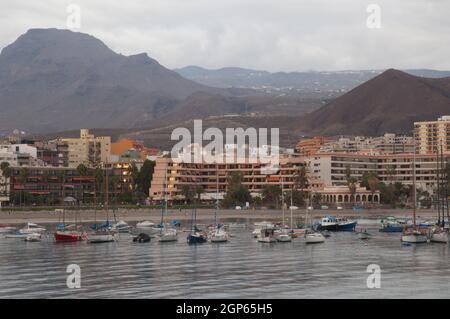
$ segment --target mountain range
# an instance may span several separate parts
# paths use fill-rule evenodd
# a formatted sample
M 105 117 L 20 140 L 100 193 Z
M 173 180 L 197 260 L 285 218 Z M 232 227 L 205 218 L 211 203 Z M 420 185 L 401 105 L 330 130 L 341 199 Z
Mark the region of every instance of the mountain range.
M 172 123 L 191 117 L 201 118 L 212 115 L 251 113 L 258 113 L 260 104 L 263 111 L 291 112 L 294 108 L 297 115 L 311 110 L 310 99 L 268 96 L 257 91 L 215 88 L 204 85 L 185 78 L 175 72 L 164 67 L 145 53 L 127 56 L 115 53 L 99 40 L 87 34 L 57 29 L 31 29 L 20 37 L 13 43 L 3 49 L 0 55 L 0 132 L 6 133 L 16 129 L 34 133 L 40 133 L 74 129 L 82 127 L 93 128 L 123 128 L 150 127 Z M 317 100 L 312 107 L 319 107 L 321 102 Z
M 99 129 L 103 133 L 111 132 L 115 137 L 131 137 L 144 140 L 147 144 L 166 148 L 171 145 L 170 132 L 175 126 L 191 127 L 193 119 L 204 119 L 204 127 L 280 127 L 280 143 L 284 146 L 293 146 L 300 137 L 316 135 L 379 135 L 387 132 L 408 133 L 412 130 L 414 121 L 432 119 L 450 112 L 450 72 L 421 69 L 404 71 L 395 70 L 377 71 L 312 72 L 274 73 L 229 67 L 218 71 L 192 67 L 175 70 L 169 70 L 144 53 L 127 56 L 115 53 L 99 40 L 87 34 L 55 29 L 31 29 L 1 51 L 0 58 L 0 133 L 6 134 L 16 129 L 37 134 L 57 133 L 65 136 L 75 134 L 79 128 Z
M 188 66 L 183 68 L 173 70 L 184 77 L 205 85 L 222 88 L 236 87 L 237 88 L 251 88 L 255 90 L 266 92 L 284 92 L 288 94 L 296 94 L 308 92 L 346 92 L 384 72 L 386 70 L 358 70 L 336 71 L 318 71 L 296 72 L 272 72 L 234 67 L 229 67 L 213 70 L 195 66 Z M 439 78 L 450 76 L 450 71 L 443 71 L 424 69 L 412 69 L 403 71 L 419 77 Z

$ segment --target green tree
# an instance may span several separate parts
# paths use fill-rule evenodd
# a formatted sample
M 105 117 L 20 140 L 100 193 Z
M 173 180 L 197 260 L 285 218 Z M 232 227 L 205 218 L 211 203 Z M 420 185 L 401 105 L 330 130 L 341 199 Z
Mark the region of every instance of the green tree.
M 147 195 L 148 197 L 153 174 L 154 173 L 155 161 L 147 160 L 145 160 L 138 174 L 137 183 L 137 187 L 139 191 Z
M 7 162 L 2 162 L 0 165 L 0 169 L 2 173 L 3 176 L 7 178 L 10 177 L 11 173 L 11 171 L 10 164 Z
M 242 183 L 242 174 L 239 172 L 233 172 L 228 175 L 227 182 L 228 182 L 226 195 L 221 203 L 223 207 L 242 206 L 246 204 L 246 202 L 251 202 L 252 199 L 249 191 Z
M 262 192 L 262 197 L 263 203 L 276 207 L 278 207 L 279 203 L 280 197 L 282 194 L 281 188 L 277 185 L 267 185 L 263 187 Z
M 357 184 L 357 179 L 353 176 L 351 175 L 351 171 L 349 167 L 347 167 L 345 171 L 346 183 L 351 195 L 351 198 L 353 198 L 353 202 L 355 200 L 355 196 Z
M 185 202 L 186 204 L 191 203 L 195 196 L 195 192 L 192 186 L 190 185 L 183 185 L 181 191 L 181 192 L 185 199 Z
M 87 166 L 83 164 L 79 164 L 76 169 L 78 174 L 78 175 L 83 176 L 87 176 L 88 174 L 88 170 Z

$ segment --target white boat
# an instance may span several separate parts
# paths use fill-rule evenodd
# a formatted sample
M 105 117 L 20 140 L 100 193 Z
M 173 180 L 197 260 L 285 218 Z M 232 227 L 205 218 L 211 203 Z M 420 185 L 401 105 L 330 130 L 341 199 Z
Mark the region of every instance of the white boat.
M 435 232 L 431 234 L 430 240 L 431 242 L 444 243 L 448 243 L 449 241 L 449 233 L 445 231 L 438 231 L 440 232 Z
M 112 226 L 112 230 L 121 233 L 128 233 L 131 231 L 132 227 L 133 226 L 128 225 L 125 221 L 121 220 L 120 221 L 116 223 Z
M 227 242 L 229 237 L 227 232 L 223 229 L 220 227 L 218 227 L 210 233 L 210 241 L 214 243 L 225 242 Z
M 281 233 L 276 236 L 276 240 L 279 242 L 290 242 L 292 241 L 292 237 L 288 234 L 285 233 Z
M 273 223 L 265 221 L 261 222 L 258 222 L 254 223 L 255 228 L 254 229 L 252 232 L 252 236 L 255 238 L 258 238 L 261 233 L 261 230 L 264 228 L 274 228 L 275 230 L 275 226 Z
M 275 228 L 271 227 L 263 227 L 260 231 L 260 233 L 257 238 L 258 243 L 259 242 L 266 243 L 272 243 L 277 241 L 275 234 Z
M 143 222 L 138 222 L 136 225 L 137 228 L 148 228 L 155 227 L 155 223 L 148 221 L 141 221 Z
M 15 239 L 13 238 L 22 238 L 22 239 L 27 237 L 30 234 L 19 233 L 21 232 L 17 232 L 13 234 L 7 234 L 6 233 L 5 238 Z
M 94 233 L 92 233 L 87 235 L 86 238 L 89 243 L 101 243 L 112 242 L 116 240 L 115 238 L 115 234 L 116 233 L 105 230 L 101 230 Z
M 46 229 L 45 228 L 34 223 L 30 223 L 29 221 L 25 227 L 19 230 L 19 232 L 23 234 L 42 233 L 46 231 Z
M 160 233 L 158 236 L 158 241 L 161 242 L 170 242 L 177 241 L 178 239 L 177 229 L 170 229 L 164 228 Z
M 291 236 L 287 231 L 288 230 L 276 230 L 275 233 L 275 237 L 278 242 L 290 242 L 292 241 L 292 237 Z
M 31 234 L 27 234 L 27 235 L 24 239 L 24 241 L 31 242 L 36 242 L 41 241 L 42 235 L 39 233 L 29 233 Z
M 305 236 L 305 242 L 306 244 L 321 243 L 325 242 L 325 238 L 321 233 L 317 232 L 314 232 L 310 233 L 306 233 Z
M 401 237 L 401 241 L 407 243 L 426 243 L 427 241 L 427 236 L 424 235 L 420 232 L 416 230 L 406 230 Z

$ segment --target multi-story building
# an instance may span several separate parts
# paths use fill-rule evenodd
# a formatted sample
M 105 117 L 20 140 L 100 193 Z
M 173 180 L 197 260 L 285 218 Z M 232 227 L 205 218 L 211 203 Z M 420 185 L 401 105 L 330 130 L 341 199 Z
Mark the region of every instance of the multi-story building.
M 40 141 L 34 142 L 34 145 L 37 149 L 37 159 L 41 161 L 45 166 L 62 167 L 69 167 L 69 147 L 67 142 L 63 142 L 62 140 L 56 139 L 57 140 L 44 141 Z
M 96 179 L 96 173 L 94 169 L 88 170 L 86 174 L 81 175 L 78 169 L 74 168 L 57 167 L 45 166 L 41 167 L 35 166 L 9 166 L 9 176 L 4 176 L 0 170 L 0 198 L 4 205 L 8 202 L 13 205 L 28 204 L 44 204 L 53 205 L 62 204 L 65 198 L 72 198 L 81 204 L 95 201 L 100 202 L 102 197 L 106 192 L 106 177 L 108 174 L 108 191 L 110 195 L 110 199 L 113 197 L 131 190 L 131 184 L 128 164 L 116 164 L 109 167 L 102 168 L 101 179 Z
M 228 178 L 232 172 L 239 172 L 242 176 L 242 184 L 248 188 L 252 196 L 259 196 L 265 185 L 279 185 L 287 189 L 291 189 L 295 182 L 295 177 L 298 171 L 303 165 L 302 159 L 298 156 L 285 156 L 280 159 L 279 167 L 268 175 L 265 169 L 266 165 L 259 162 L 255 163 L 226 163 L 218 164 L 173 162 L 171 158 L 165 157 L 157 158 L 153 176 L 149 193 L 154 200 L 163 200 L 165 191 L 168 200 L 179 199 L 183 199 L 182 190 L 185 185 L 196 187 L 200 187 L 205 191 L 200 197 L 205 200 L 210 200 L 215 199 L 218 192 L 218 198 L 223 198 L 228 186 Z
M 352 176 L 361 181 L 363 174 L 369 172 L 375 172 L 381 181 L 387 183 L 393 183 L 398 182 L 408 185 L 412 185 L 414 172 L 413 170 L 414 156 L 416 168 L 415 170 L 416 180 L 416 187 L 428 191 L 432 193 L 437 185 L 437 160 L 435 155 L 425 154 L 395 154 L 374 155 L 341 153 L 330 153 L 326 154 L 318 154 L 305 158 L 305 164 L 308 168 L 310 184 L 313 187 L 318 189 L 331 186 L 342 186 L 346 185 L 346 172 L 348 168 Z M 449 161 L 449 156 L 445 156 L 445 160 Z
M 423 121 L 414 123 L 414 127 L 417 149 L 417 153 L 422 154 L 428 154 L 437 152 L 437 150 L 445 152 L 450 152 L 450 116 L 446 115 L 439 118 L 435 121 Z
M 0 163 L 5 162 L 9 163 L 11 165 L 16 165 L 20 166 L 27 165 L 32 165 L 36 161 L 37 151 L 36 147 L 25 144 L 2 144 L 0 147 Z
M 322 136 L 316 136 L 312 138 L 299 141 L 296 146 L 296 151 L 301 155 L 307 156 L 310 155 L 314 154 L 319 151 L 320 148 L 329 140 Z
M 65 138 L 60 140 L 68 144 L 68 161 L 69 167 L 76 167 L 81 164 L 83 164 L 89 167 L 98 167 L 102 165 L 102 163 L 109 163 L 111 154 L 111 137 L 107 136 L 103 136 L 95 137 L 94 135 L 90 134 L 88 129 L 80 129 L 80 138 Z
M 372 137 L 358 136 L 350 138 L 351 137 L 342 137 L 336 140 L 324 143 L 316 153 L 328 153 L 332 152 L 343 153 L 341 152 L 350 153 L 383 154 L 389 154 L 412 153 L 414 150 L 414 141 L 413 137 L 388 133 L 387 133 L 382 136 L 376 137 Z

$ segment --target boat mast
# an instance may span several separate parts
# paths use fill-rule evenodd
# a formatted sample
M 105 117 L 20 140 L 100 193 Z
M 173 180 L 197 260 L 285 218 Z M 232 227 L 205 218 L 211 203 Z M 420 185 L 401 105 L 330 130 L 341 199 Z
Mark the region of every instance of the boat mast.
M 413 199 L 414 203 L 413 204 L 413 225 L 415 229 L 416 227 L 416 147 L 415 130 L 413 134 L 414 135 L 413 140 L 414 138 L 414 144 L 413 163 Z
M 440 183 L 441 185 L 440 178 L 440 162 L 439 149 L 437 145 L 436 148 L 436 170 L 437 190 L 437 197 L 436 195 L 437 200 L 438 218 L 438 225 L 440 225 L 441 221 L 440 222 L 441 210 L 441 196 Z
M 444 202 L 448 213 L 448 195 L 447 193 L 448 189 L 448 185 L 445 173 L 444 160 L 443 150 L 442 141 L 441 143 L 441 170 L 440 174 L 441 176 L 441 180 L 444 183 L 445 187 L 441 184 L 442 202 L 442 227 L 445 227 L 444 207 Z M 446 196 L 445 197 L 445 198 L 442 197 Z
M 105 168 L 105 173 L 106 177 L 105 182 L 106 200 L 106 205 L 107 221 L 109 224 L 109 188 L 108 173 L 106 165 Z
M 218 225 L 217 222 L 217 215 L 219 204 L 218 196 L 219 192 L 219 181 L 218 166 L 216 162 L 216 197 L 215 214 L 215 223 L 216 229 Z
M 284 228 L 285 220 L 284 200 L 284 182 L 281 168 L 280 170 L 281 182 L 281 188 L 282 192 L 281 196 L 282 200 L 282 228 Z
M 292 183 L 291 192 L 290 205 L 291 221 L 291 232 L 293 229 L 293 207 L 292 209 L 293 205 L 293 192 L 294 188 L 293 190 L 294 185 Z

